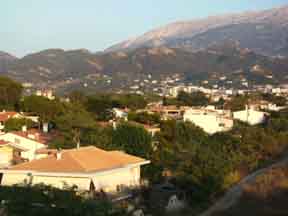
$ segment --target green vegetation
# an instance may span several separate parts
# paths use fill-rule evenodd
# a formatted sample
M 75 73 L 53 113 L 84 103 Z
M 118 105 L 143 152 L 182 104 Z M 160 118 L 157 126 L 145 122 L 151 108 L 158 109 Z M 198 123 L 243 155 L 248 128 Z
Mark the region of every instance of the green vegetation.
M 52 101 L 46 98 L 45 97 L 32 95 L 33 96 L 30 96 L 24 97 L 21 103 L 20 107 L 22 111 L 26 112 L 30 112 L 40 117 L 40 122 L 50 121 L 62 112 L 62 104 L 57 100 L 52 100 Z
M 38 215 L 47 216 L 55 215 L 68 216 L 90 216 L 94 215 L 105 216 L 121 216 L 126 215 L 124 211 L 115 207 L 110 202 L 103 198 L 99 199 L 85 198 L 77 194 L 73 189 L 61 190 L 47 186 L 41 185 L 31 187 L 27 186 L 17 187 L 19 186 L 9 187 L 0 187 L 0 209 L 3 208 L 5 213 L 9 216 L 40 216 Z
M 209 100 L 204 93 L 200 92 L 187 93 L 182 91 L 181 93 L 180 91 L 176 99 L 171 99 L 165 98 L 163 102 L 165 106 L 166 105 L 170 105 L 185 106 L 204 106 L 208 105 L 209 101 Z
M 139 123 L 151 125 L 155 124 L 159 124 L 161 119 L 160 115 L 158 114 L 151 114 L 147 112 L 138 112 L 140 113 L 134 112 L 133 111 L 128 113 L 128 120 L 130 121 L 134 121 Z
M 85 110 L 80 104 L 63 104 L 63 113 L 55 117 L 54 123 L 56 124 L 56 128 L 60 131 L 61 131 L 64 136 L 66 136 L 66 140 L 72 140 L 71 144 L 74 144 L 74 148 L 76 145 L 80 145 L 81 139 L 81 132 L 85 129 L 93 128 L 95 124 L 95 122 L 93 119 L 93 115 Z M 66 146 L 69 147 L 71 146 Z
M 24 118 L 12 118 L 8 119 L 5 123 L 5 132 L 13 131 L 17 131 L 22 130 L 22 127 L 25 126 L 28 128 L 26 129 L 32 128 L 30 127 L 34 126 L 34 122 L 32 120 Z
M 22 93 L 22 89 L 23 89 L 21 84 L 10 79 L 6 77 L 1 77 L 0 75 L 0 109 L 11 109 L 13 110 L 18 108 L 20 98 Z
M 87 101 L 84 106 L 86 106 L 88 111 L 93 113 L 96 115 L 98 120 L 107 120 L 111 118 L 111 114 L 110 110 L 113 108 L 128 108 L 133 110 L 140 109 L 144 109 L 147 104 L 147 103 L 146 99 L 142 96 L 130 94 L 125 95 L 109 94 L 99 94 L 95 95 L 92 95 L 87 97 Z
M 237 111 L 245 109 L 245 105 L 250 104 L 248 103 L 253 103 L 254 101 L 258 101 L 263 100 L 267 101 L 278 106 L 282 106 L 286 105 L 286 98 L 282 96 L 276 96 L 272 94 L 266 93 L 265 94 L 259 93 L 253 93 L 255 94 L 245 95 L 237 95 L 233 96 L 231 100 L 224 104 L 226 109 L 230 109 L 233 111 Z
M 150 154 L 152 150 L 152 138 L 150 134 L 142 127 L 134 124 L 128 123 L 123 122 L 123 123 L 118 124 L 116 129 L 112 132 L 112 141 L 111 148 L 114 149 L 122 150 L 128 153 L 129 154 L 136 155 L 145 158 L 150 158 Z
M 173 121 L 162 122 L 161 127 L 161 131 L 157 136 L 158 146 L 158 150 L 152 154 L 152 162 L 153 166 L 158 168 L 154 170 L 154 176 L 150 172 L 150 176 L 159 178 L 160 174 L 158 173 L 168 169 L 173 177 L 171 181 L 187 192 L 186 193 L 193 206 L 197 207 L 201 206 L 206 207 L 221 194 L 232 185 L 238 182 L 242 177 L 272 161 L 280 156 L 288 149 L 288 132 L 286 124 L 288 120 L 288 115 L 286 110 L 277 115 L 273 114 L 270 120 L 266 125 L 258 126 L 249 126 L 239 122 L 232 131 L 224 133 L 220 133 L 209 136 L 199 128 L 190 123 L 186 123 Z

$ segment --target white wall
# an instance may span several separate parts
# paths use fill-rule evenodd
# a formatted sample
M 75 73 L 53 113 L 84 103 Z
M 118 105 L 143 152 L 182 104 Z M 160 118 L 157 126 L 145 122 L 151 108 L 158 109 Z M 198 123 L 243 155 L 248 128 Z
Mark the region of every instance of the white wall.
M 247 123 L 251 125 L 255 125 L 260 124 L 264 122 L 266 118 L 265 116 L 265 112 L 256 111 L 251 109 L 247 109 L 249 110 L 245 110 L 234 112 L 233 113 L 233 118 Z
M 233 126 L 233 121 L 232 119 L 224 118 L 215 114 L 206 114 L 206 115 L 203 113 L 195 113 L 188 111 L 184 113 L 183 117 L 184 121 L 189 121 L 193 123 L 197 126 L 203 129 L 206 133 L 210 134 L 214 134 L 214 133 L 226 131 L 230 130 Z
M 23 159 L 27 159 L 30 161 L 36 159 L 35 151 L 39 149 L 44 148 L 47 146 L 43 144 L 36 141 L 19 136 L 12 133 L 7 133 L 5 134 L 0 136 L 0 139 L 10 142 L 21 148 L 27 149 L 27 151 L 25 151 L 21 152 L 21 157 L 25 158 Z
M 97 190 L 103 189 L 104 191 L 109 192 L 117 191 L 117 186 L 119 186 L 123 185 L 127 187 L 139 186 L 140 182 L 140 166 L 139 166 L 132 168 L 128 168 L 119 170 L 115 170 L 115 172 L 107 174 L 99 175 L 93 177 L 93 181 L 96 189 Z
M 93 181 L 96 190 L 103 190 L 106 192 L 117 192 L 117 186 L 133 187 L 140 185 L 140 165 L 135 167 L 130 167 L 112 170 L 108 172 L 99 173 L 95 173 L 95 175 L 87 176 L 83 174 L 82 178 L 76 175 L 74 177 L 72 172 L 71 175 L 63 176 L 62 177 L 60 173 L 58 177 L 56 172 L 52 176 L 36 173 L 29 176 L 28 171 L 23 173 L 16 173 L 10 172 L 4 173 L 1 185 L 10 186 L 17 184 L 22 184 L 30 182 L 35 185 L 40 183 L 62 189 L 68 186 L 69 187 L 76 185 L 79 190 L 89 190 L 91 181 Z

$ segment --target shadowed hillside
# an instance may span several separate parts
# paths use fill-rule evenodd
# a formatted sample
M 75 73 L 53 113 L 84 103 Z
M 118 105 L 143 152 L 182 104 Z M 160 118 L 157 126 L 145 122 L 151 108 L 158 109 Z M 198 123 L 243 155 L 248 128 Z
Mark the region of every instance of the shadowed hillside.
M 240 216 L 244 215 L 249 216 L 281 216 L 288 215 L 288 210 L 287 206 L 288 198 L 288 158 L 267 168 L 258 171 L 242 180 L 239 184 L 235 186 L 230 190 L 227 193 L 223 198 L 206 212 L 200 216 Z
M 7 69 L 5 74 L 21 82 L 29 82 L 33 83 L 35 87 L 40 88 L 50 87 L 63 92 L 73 89 L 80 89 L 85 87 L 87 91 L 102 90 L 129 90 L 130 87 L 136 84 L 134 80 L 139 80 L 138 85 L 146 79 L 149 74 L 151 80 L 161 81 L 178 73 L 181 82 L 189 82 L 196 83 L 205 80 L 218 81 L 220 77 L 224 75 L 236 85 L 244 78 L 250 82 L 256 84 L 262 84 L 285 83 L 288 79 L 288 60 L 284 58 L 271 58 L 259 55 L 249 50 L 240 48 L 238 43 L 233 41 L 225 41 L 223 43 L 211 46 L 205 50 L 200 51 L 193 53 L 180 49 L 173 49 L 165 47 L 153 48 L 143 48 L 128 52 L 118 52 L 102 54 L 93 54 L 86 50 L 76 50 L 66 51 L 59 49 L 51 49 L 25 56 L 21 59 L 12 61 L 7 65 Z M 157 85 L 151 86 L 147 81 L 144 87 L 148 92 L 153 88 L 162 86 Z

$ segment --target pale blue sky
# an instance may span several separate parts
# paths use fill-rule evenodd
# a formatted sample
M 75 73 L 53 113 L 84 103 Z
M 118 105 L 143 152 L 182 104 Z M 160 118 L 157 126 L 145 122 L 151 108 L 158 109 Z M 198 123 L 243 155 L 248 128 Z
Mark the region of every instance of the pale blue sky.
M 125 39 L 139 35 L 149 30 L 175 21 L 192 19 L 217 14 L 254 10 L 266 9 L 283 5 L 288 4 L 288 0 L 102 0 L 0 0 L 0 50 L 19 56 L 29 53 L 49 48 L 56 48 L 71 49 L 86 48 L 92 51 L 99 51 Z

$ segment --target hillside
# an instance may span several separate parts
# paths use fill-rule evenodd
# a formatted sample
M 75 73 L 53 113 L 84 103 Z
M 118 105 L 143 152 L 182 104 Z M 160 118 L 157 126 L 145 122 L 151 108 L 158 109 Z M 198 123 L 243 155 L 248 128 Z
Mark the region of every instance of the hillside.
M 288 210 L 287 206 L 288 196 L 287 181 L 288 183 L 288 160 L 287 158 L 282 161 L 275 164 L 269 167 L 258 171 L 242 180 L 239 184 L 230 189 L 224 197 L 207 211 L 200 216 L 243 216 L 241 215 L 252 216 L 258 215 L 265 216 L 280 216 L 288 215 Z
M 268 10 L 255 12 L 249 12 L 237 14 L 217 16 L 214 16 L 202 19 L 189 21 L 178 22 L 153 30 L 133 39 L 122 42 L 111 47 L 106 50 L 106 52 L 124 50 L 131 50 L 143 47 L 154 47 L 165 46 L 175 48 L 180 48 L 192 51 L 196 51 L 200 49 L 206 48 L 216 43 L 221 43 L 227 40 L 232 40 L 237 41 L 242 48 L 248 48 L 258 53 L 265 55 L 283 55 L 288 56 L 288 40 L 287 36 L 288 30 L 288 6 Z
M 12 62 L 17 60 L 17 58 L 13 56 L 12 55 L 5 52 L 1 52 L 0 50 L 0 73 L 2 73 L 8 70 L 8 67 Z
M 192 53 L 182 49 L 162 47 L 156 48 L 143 48 L 128 52 L 117 52 L 101 54 L 93 54 L 86 50 L 74 50 L 66 51 L 59 49 L 51 49 L 28 55 L 18 60 L 11 61 L 7 67 L 5 74 L 19 81 L 32 83 L 35 88 L 43 88 L 50 87 L 62 92 L 65 92 L 75 88 L 89 91 L 100 90 L 127 90 L 136 85 L 140 89 L 144 91 L 151 91 L 151 89 L 166 87 L 168 83 L 162 83 L 169 77 L 178 77 L 178 82 L 187 82 L 198 83 L 204 80 L 208 80 L 212 83 L 218 83 L 221 76 L 226 76 L 228 80 L 233 81 L 233 86 L 241 85 L 240 80 L 247 79 L 251 84 L 260 83 L 284 83 L 288 81 L 288 60 L 284 58 L 271 58 L 259 55 L 247 49 L 241 49 L 237 43 L 230 41 L 225 43 L 211 46 L 207 49 Z

